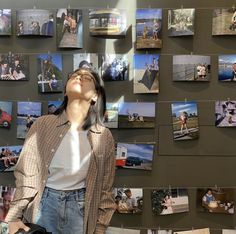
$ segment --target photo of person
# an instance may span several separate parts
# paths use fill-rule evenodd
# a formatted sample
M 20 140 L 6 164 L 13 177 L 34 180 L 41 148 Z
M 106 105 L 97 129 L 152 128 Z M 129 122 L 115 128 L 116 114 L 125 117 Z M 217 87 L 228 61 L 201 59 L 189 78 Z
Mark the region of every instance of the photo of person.
M 234 214 L 234 189 L 232 188 L 216 188 L 218 187 L 213 188 L 209 187 L 210 188 L 198 188 L 197 191 L 197 211 L 211 213 L 213 213 Z
M 161 57 L 157 54 L 148 54 L 144 55 L 139 54 L 135 54 L 134 57 L 134 93 L 159 93 L 159 57 Z
M 10 128 L 12 120 L 12 102 L 0 101 L 0 127 L 5 128 Z
M 0 36 L 5 35 L 3 36 L 7 35 L 11 35 L 12 34 L 11 23 L 11 9 L 0 9 Z
M 147 234 L 172 234 L 172 230 L 166 230 L 152 229 L 148 229 Z
M 168 10 L 168 35 L 173 37 L 176 36 L 190 36 L 194 35 L 194 27 L 195 13 L 195 9 L 193 8 L 187 8 L 183 9 L 172 9 Z
M 153 190 L 151 195 L 152 205 L 152 210 L 155 215 L 167 215 L 177 213 L 189 212 L 189 206 L 188 193 L 187 189 L 183 188 L 177 188 L 175 189 L 165 189 Z
M 143 209 L 143 190 L 138 188 L 115 188 L 113 192 L 114 194 L 116 206 L 116 213 L 129 214 L 141 214 Z
M 203 229 L 194 229 L 186 231 L 183 231 L 173 232 L 173 234 L 210 234 L 210 232 L 209 228 L 205 228 Z
M 118 103 L 111 103 L 107 102 L 106 105 L 106 111 L 104 117 L 104 125 L 109 128 L 118 128 Z
M 210 80 L 211 66 L 210 60 L 210 56 L 190 55 L 174 55 L 173 58 L 173 81 L 204 81 L 202 82 Z
M 105 234 L 122 234 L 120 233 L 129 234 L 140 234 L 140 230 L 130 229 L 115 227 L 111 227 L 111 226 L 106 230 Z
M 190 140 L 197 139 L 199 136 L 198 115 L 197 107 L 197 103 L 193 101 L 187 101 L 185 102 L 176 102 L 171 104 L 172 114 L 173 134 L 174 140 Z
M 156 9 L 151 8 L 147 9 L 137 9 L 136 12 L 136 49 L 160 48 L 162 48 L 162 9 Z
M 57 109 L 59 108 L 62 103 L 62 101 L 48 101 L 48 114 L 54 114 Z
M 16 13 L 16 22 L 17 20 L 16 28 L 16 32 L 17 36 L 35 36 L 52 37 L 54 33 L 54 26 L 53 13 L 48 10 L 38 9 L 25 9 L 23 10 L 17 10 Z
M 62 81 L 62 55 L 60 54 L 41 54 L 37 55 L 37 61 L 38 87 L 40 92 L 43 93 L 58 93 L 62 92 L 63 88 Z
M 221 35 L 236 35 L 236 11 L 235 7 L 231 8 L 228 8 L 214 9 L 213 13 L 212 26 L 212 35 L 216 35 L 214 36 Z
M 219 81 L 230 81 L 235 82 L 236 80 L 236 54 L 232 54 L 230 55 L 220 55 L 218 58 L 218 77 Z
M 74 9 L 58 9 L 56 16 L 56 20 L 57 40 L 57 46 L 60 48 L 83 48 L 83 33 L 82 14 L 82 10 Z
M 41 105 L 43 105 L 39 102 L 17 102 L 17 138 L 24 139 L 26 135 L 33 123 L 37 118 L 41 116 Z

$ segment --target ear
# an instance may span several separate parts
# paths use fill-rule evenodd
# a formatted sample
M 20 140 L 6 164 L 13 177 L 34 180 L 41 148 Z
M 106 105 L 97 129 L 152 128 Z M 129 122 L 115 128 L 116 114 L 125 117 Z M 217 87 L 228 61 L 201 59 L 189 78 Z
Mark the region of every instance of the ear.
M 92 97 L 92 101 L 96 103 L 98 98 L 98 95 L 96 94 Z

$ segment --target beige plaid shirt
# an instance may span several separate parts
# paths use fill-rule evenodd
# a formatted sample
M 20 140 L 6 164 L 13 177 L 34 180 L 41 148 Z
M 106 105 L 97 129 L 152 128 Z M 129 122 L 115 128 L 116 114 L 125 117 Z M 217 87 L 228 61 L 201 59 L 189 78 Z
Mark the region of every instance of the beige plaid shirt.
M 37 214 L 40 201 L 48 176 L 48 169 L 51 161 L 61 141 L 71 126 L 64 111 L 60 116 L 50 115 L 43 116 L 37 119 L 28 132 L 23 148 L 15 169 L 14 173 L 16 180 L 16 192 L 6 219 L 8 221 L 13 221 L 19 218 L 29 222 L 34 222 Z M 88 132 L 88 138 L 90 142 L 92 150 L 91 158 L 86 181 L 85 209 L 84 216 L 84 234 L 104 234 L 116 207 L 112 194 L 112 188 L 114 180 L 115 170 L 115 165 L 114 142 L 112 135 L 109 129 L 99 125 L 99 126 L 92 126 Z

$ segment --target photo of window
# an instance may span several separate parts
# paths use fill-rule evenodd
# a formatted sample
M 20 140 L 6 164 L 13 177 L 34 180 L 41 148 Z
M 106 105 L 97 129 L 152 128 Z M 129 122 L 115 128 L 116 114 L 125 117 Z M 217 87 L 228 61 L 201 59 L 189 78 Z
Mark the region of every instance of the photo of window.
M 59 108 L 62 103 L 62 101 L 48 101 L 48 114 L 54 114 L 55 111 Z
M 11 23 L 11 9 L 0 9 L 0 36 L 10 35 L 12 34 Z
M 111 103 L 107 102 L 106 105 L 106 111 L 104 117 L 104 123 L 106 127 L 111 128 L 118 128 L 118 103 Z
M 220 55 L 218 58 L 218 75 L 219 81 L 232 81 L 232 82 L 236 81 L 236 54 L 232 54 L 230 55 Z
M 5 128 L 10 128 L 12 120 L 12 102 L 0 101 L 0 127 Z
M 131 229 L 121 228 L 115 227 L 111 227 L 109 226 L 106 231 L 105 234 L 122 234 L 120 233 L 129 234 L 140 234 L 140 230 Z
M 203 229 L 194 229 L 186 231 L 183 231 L 173 232 L 173 234 L 210 234 L 210 232 L 209 228 L 205 228 Z

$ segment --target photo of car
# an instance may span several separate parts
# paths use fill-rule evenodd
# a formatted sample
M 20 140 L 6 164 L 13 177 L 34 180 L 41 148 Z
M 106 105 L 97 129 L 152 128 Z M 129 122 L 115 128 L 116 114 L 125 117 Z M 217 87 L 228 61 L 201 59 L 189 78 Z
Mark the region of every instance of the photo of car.
M 142 161 L 139 157 L 135 157 L 129 156 L 131 157 L 127 157 L 126 162 L 126 166 L 136 166 L 141 165 Z
M 10 115 L 6 112 L 5 111 L 1 111 L 0 116 L 0 125 L 6 128 L 9 128 L 11 123 L 12 118 L 11 115 Z

